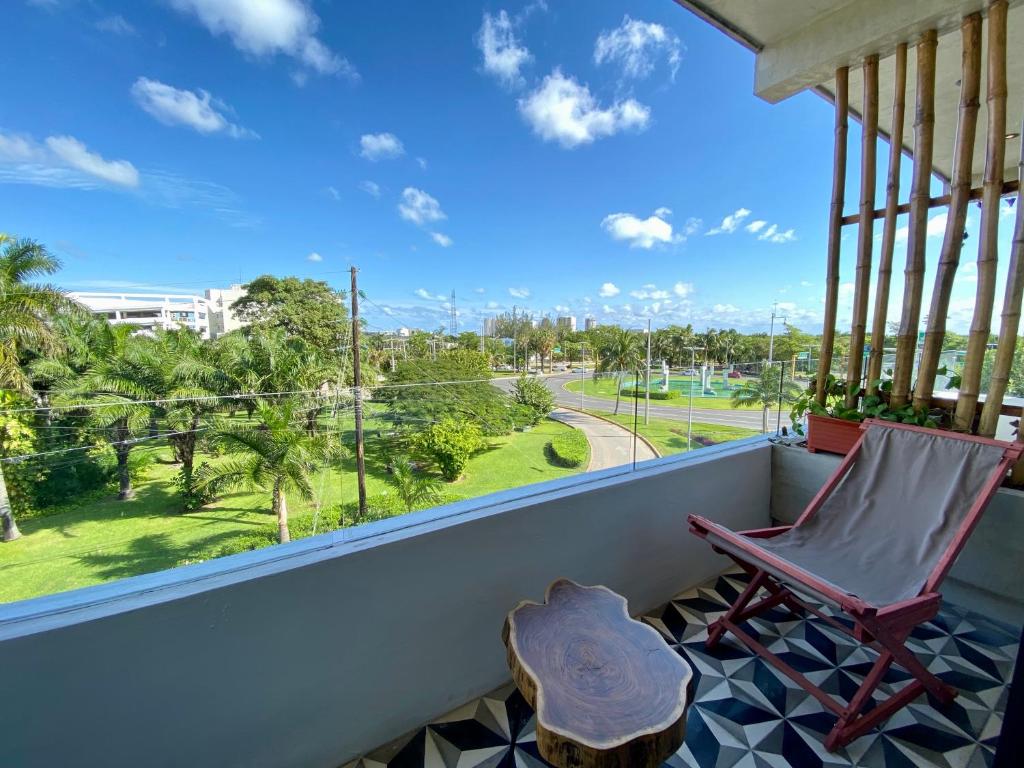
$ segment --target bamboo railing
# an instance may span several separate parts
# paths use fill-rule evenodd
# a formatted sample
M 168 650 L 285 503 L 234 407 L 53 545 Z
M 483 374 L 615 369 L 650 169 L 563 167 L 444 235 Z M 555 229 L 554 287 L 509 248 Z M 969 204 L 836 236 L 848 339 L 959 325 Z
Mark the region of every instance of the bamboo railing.
M 991 322 L 995 290 L 998 254 L 997 247 L 998 223 L 1005 161 L 1007 84 L 1006 80 L 1007 4 L 1005 0 L 998 0 L 990 5 L 988 16 L 987 91 L 987 140 L 977 264 L 977 284 L 975 304 L 953 426 L 955 431 L 970 432 L 974 424 L 984 358 L 991 331 Z
M 885 207 L 875 208 L 875 175 L 878 126 L 878 53 L 865 56 L 861 63 L 863 81 L 861 191 L 857 213 L 843 215 L 848 107 L 848 70 L 845 66 L 836 71 L 834 174 L 829 223 L 824 325 L 815 396 L 824 403 L 823 386 L 831 367 L 838 298 L 840 232 L 845 224 L 858 225 L 857 258 L 847 381 L 862 383 L 865 388 L 847 397 L 847 406 L 855 406 L 862 393 L 875 394 L 882 371 L 898 215 L 908 213 L 904 291 L 890 395 L 890 407 L 935 408 L 934 383 L 945 339 L 946 319 L 964 240 L 968 204 L 979 199 L 981 211 L 975 306 L 952 426 L 955 430 L 993 436 L 1000 414 L 1021 412 L 1003 405 L 1020 330 L 1021 304 L 1024 299 L 1024 205 L 1017 206 L 997 347 L 992 360 L 991 382 L 983 405 L 979 405 L 982 373 L 990 343 L 998 266 L 998 231 L 1002 196 L 1019 192 L 1024 178 L 1024 158 L 1018 167 L 1018 179 L 1004 180 L 1007 141 L 1007 101 L 1007 0 L 991 0 L 984 11 L 987 23 L 985 168 L 982 187 L 972 188 L 972 166 L 980 101 L 983 14 L 973 13 L 962 19 L 960 97 L 949 195 L 931 197 L 935 119 L 937 31 L 925 30 L 915 42 L 916 92 L 912 181 L 908 204 L 899 201 L 908 58 L 908 43 L 896 45 Z M 916 359 L 922 318 L 928 214 L 931 207 L 949 206 L 919 363 Z M 883 219 L 866 371 L 862 366 L 871 275 L 875 220 Z
M 885 341 L 886 327 L 896 230 L 896 225 L 900 183 L 906 90 L 907 44 L 902 42 L 896 48 L 891 127 L 889 139 L 890 153 L 887 179 L 885 213 L 879 257 L 877 282 L 867 374 L 868 393 L 874 395 L 877 391 L 877 382 L 881 375 Z M 872 223 L 865 223 L 862 211 L 860 223 L 861 228 L 872 227 Z

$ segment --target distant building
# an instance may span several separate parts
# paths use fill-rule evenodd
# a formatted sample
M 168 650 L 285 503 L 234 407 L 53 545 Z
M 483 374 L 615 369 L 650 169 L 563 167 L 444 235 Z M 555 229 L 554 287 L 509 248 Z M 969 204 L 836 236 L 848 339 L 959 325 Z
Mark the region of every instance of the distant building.
M 592 317 L 585 317 L 585 330 L 588 331 L 592 330 L 596 328 L 598 324 L 596 318 Z
M 575 332 L 577 328 L 577 324 L 576 317 L 571 315 L 567 316 L 563 316 L 557 317 L 556 322 L 557 327 L 562 328 L 566 328 L 571 331 Z
M 409 328 L 405 327 L 400 327 L 395 330 L 395 336 L 402 338 L 406 338 L 410 337 L 412 332 Z
M 493 337 L 497 336 L 497 318 L 493 317 L 485 318 L 483 322 L 483 335 L 489 337 Z
M 242 327 L 247 324 L 236 317 L 230 306 L 245 294 L 245 288 L 240 284 L 232 284 L 228 289 L 205 289 L 205 295 L 210 313 L 210 337 L 215 338 Z
M 105 319 L 112 324 L 132 324 L 146 330 L 185 328 L 190 328 L 205 338 L 211 338 L 210 311 L 207 300 L 197 295 L 100 292 L 71 292 L 70 296 L 88 308 L 95 316 Z

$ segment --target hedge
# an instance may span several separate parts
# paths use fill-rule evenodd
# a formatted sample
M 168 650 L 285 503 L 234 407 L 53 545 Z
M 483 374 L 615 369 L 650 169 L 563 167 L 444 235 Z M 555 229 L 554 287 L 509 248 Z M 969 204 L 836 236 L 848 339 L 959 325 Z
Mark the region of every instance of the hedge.
M 650 391 L 650 399 L 655 400 L 667 400 L 680 398 L 681 394 L 678 390 L 669 390 L 667 391 L 655 390 Z M 636 397 L 643 399 L 646 395 L 645 390 L 637 390 L 632 387 L 626 387 L 619 390 L 622 396 L 631 398 Z
M 585 434 L 575 429 L 571 431 L 556 435 L 545 447 L 551 462 L 559 466 L 571 468 L 578 467 L 589 459 L 589 444 Z

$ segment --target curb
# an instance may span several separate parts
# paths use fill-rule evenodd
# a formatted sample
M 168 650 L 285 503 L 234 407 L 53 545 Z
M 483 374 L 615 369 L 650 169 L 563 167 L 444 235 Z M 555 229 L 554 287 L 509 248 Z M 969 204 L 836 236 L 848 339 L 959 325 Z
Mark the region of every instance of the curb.
M 652 452 L 657 459 L 663 457 L 659 450 L 646 438 L 637 432 L 636 434 L 630 429 L 615 421 L 599 415 L 569 406 L 556 404 L 558 408 L 572 411 L 596 418 L 625 430 L 631 435 L 635 434 L 636 438 L 645 444 Z

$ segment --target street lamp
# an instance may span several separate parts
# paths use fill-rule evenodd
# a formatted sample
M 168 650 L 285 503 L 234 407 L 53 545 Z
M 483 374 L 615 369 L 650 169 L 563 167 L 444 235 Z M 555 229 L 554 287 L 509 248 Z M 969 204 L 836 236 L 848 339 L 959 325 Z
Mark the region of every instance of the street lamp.
M 772 304 L 773 306 L 771 318 L 769 348 L 768 357 L 768 363 L 770 366 L 773 362 L 774 330 L 774 323 L 777 317 L 782 320 L 788 322 L 788 316 L 777 316 L 776 312 L 777 302 Z
M 688 346 L 682 348 L 691 350 L 691 359 L 689 388 L 688 418 L 687 433 L 687 452 L 691 451 L 692 415 L 692 393 L 693 375 L 695 372 L 695 353 L 698 349 L 707 352 L 705 347 Z

